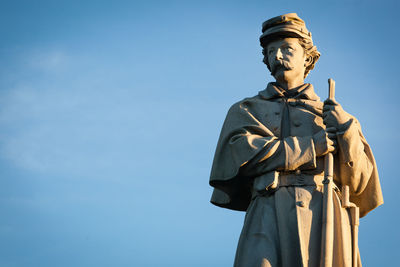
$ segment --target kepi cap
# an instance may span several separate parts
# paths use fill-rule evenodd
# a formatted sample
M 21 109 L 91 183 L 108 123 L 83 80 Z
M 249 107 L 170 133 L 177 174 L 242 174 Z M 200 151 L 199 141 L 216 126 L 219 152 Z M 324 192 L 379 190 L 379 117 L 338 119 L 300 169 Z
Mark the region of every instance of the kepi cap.
M 312 42 L 312 37 L 311 32 L 308 31 L 303 20 L 295 13 L 289 13 L 275 17 L 274 17 L 266 21 L 262 24 L 262 34 L 260 37 L 260 42 L 261 46 L 265 47 L 272 39 L 278 36 L 285 37 L 304 38 Z

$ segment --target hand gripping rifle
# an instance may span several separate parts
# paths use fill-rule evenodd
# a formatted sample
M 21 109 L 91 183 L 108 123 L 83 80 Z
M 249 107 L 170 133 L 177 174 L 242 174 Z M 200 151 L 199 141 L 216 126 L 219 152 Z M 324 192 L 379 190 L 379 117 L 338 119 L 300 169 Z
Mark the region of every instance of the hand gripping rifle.
M 322 229 L 321 252 L 321 266 L 326 267 L 332 267 L 333 261 L 334 228 L 333 216 L 334 212 L 333 208 L 333 171 L 334 159 L 332 153 L 328 153 L 325 157 L 325 164 L 323 186 L 324 184 L 323 193 L 323 210 Z M 345 184 L 342 188 L 341 202 L 343 208 L 348 208 L 350 213 L 352 230 L 352 267 L 357 267 L 358 263 L 358 236 L 359 214 L 359 209 L 355 204 L 350 202 L 349 186 Z M 335 81 L 332 79 L 328 79 L 329 87 L 329 99 L 334 100 L 335 90 Z

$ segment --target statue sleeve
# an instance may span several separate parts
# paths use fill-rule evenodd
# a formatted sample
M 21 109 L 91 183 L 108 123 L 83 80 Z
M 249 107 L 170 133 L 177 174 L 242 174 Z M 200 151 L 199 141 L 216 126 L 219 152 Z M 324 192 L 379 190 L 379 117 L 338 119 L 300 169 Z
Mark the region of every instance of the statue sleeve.
M 362 138 L 360 126 L 358 122 L 355 118 L 352 118 L 348 127 L 344 132 L 340 132 L 337 134 L 338 146 L 337 164 L 336 164 L 338 176 L 337 178 L 342 185 L 349 185 L 351 194 L 358 195 L 363 192 L 367 185 L 373 169 L 373 159 L 369 158 L 365 150 L 365 147 Z
M 360 216 L 363 217 L 370 211 L 383 203 L 383 199 L 376 163 L 370 147 L 362 133 L 360 125 L 356 118 L 353 117 L 350 122 L 349 127 L 343 132 L 338 133 L 337 137 L 338 143 L 338 152 L 335 158 L 335 165 L 334 180 L 342 185 L 348 185 L 350 189 L 350 200 L 356 204 L 360 209 Z
M 291 136 L 281 139 L 275 136 L 272 131 L 257 119 L 256 112 L 250 108 L 252 105 L 250 101 L 242 101 L 232 106 L 228 113 L 221 131 L 215 154 L 211 173 L 210 182 L 213 186 L 220 182 L 226 182 L 234 178 L 257 176 L 269 171 L 278 170 L 284 170 L 289 171 L 299 169 L 314 169 L 316 166 L 316 158 L 314 146 L 311 136 Z
M 259 154 L 252 159 L 241 168 L 241 172 L 246 176 L 258 176 L 264 173 L 275 170 L 282 171 L 305 170 L 316 169 L 316 157 L 313 140 L 311 136 L 300 137 L 296 136 L 285 137 L 283 140 L 275 140 L 266 148 L 261 150 Z

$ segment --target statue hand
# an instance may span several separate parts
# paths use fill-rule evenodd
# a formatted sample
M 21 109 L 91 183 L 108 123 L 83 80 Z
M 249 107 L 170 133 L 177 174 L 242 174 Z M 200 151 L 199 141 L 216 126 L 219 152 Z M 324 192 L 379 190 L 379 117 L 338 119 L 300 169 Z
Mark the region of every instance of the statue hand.
M 330 152 L 334 152 L 336 148 L 337 143 L 336 138 L 336 133 L 337 129 L 333 127 L 329 128 L 325 129 L 327 130 L 322 129 L 317 133 L 313 135 L 313 139 L 316 155 L 318 157 L 322 156 Z
M 346 130 L 348 122 L 351 120 L 351 116 L 346 112 L 345 112 L 340 104 L 334 100 L 330 99 L 328 99 L 324 102 L 323 113 L 323 121 L 327 128 L 335 127 L 338 131 L 342 131 Z

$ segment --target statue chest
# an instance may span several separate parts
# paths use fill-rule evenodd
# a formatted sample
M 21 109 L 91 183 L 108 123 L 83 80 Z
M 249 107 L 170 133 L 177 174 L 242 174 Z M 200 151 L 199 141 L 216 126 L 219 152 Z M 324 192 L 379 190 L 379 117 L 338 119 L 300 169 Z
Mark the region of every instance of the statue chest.
M 260 122 L 268 128 L 276 136 L 281 136 L 282 128 L 285 127 L 285 131 L 291 136 L 310 136 L 325 128 L 321 114 L 322 103 L 314 101 L 310 104 L 311 101 L 288 99 L 290 100 L 278 99 L 273 101 L 262 101 L 258 107 L 257 116 Z

